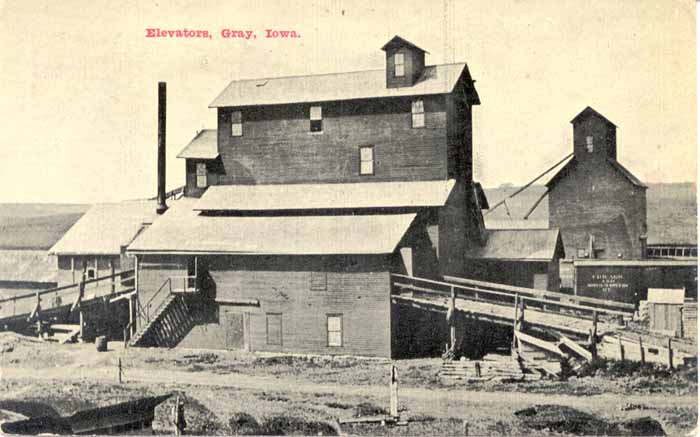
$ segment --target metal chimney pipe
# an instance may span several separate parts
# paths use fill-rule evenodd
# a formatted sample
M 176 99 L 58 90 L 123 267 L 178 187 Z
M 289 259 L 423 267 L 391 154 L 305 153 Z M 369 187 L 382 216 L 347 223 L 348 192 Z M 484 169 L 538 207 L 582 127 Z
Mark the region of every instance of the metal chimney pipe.
M 158 82 L 158 150 L 157 173 L 157 214 L 162 214 L 168 209 L 165 198 L 166 184 L 166 97 L 166 82 Z

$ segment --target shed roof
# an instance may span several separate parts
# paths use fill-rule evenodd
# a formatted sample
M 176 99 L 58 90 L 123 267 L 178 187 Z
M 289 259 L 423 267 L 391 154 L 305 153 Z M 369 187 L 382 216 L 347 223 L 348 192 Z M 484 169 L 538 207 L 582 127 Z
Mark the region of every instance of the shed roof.
M 211 108 L 317 102 L 372 98 L 443 94 L 452 92 L 460 77 L 467 69 L 466 62 L 432 66 L 426 66 L 420 78 L 410 87 L 386 88 L 386 69 L 342 73 L 243 80 L 233 80 L 209 106 Z M 471 83 L 467 83 L 471 88 L 472 97 L 475 104 L 479 104 L 479 98 Z
M 194 206 L 194 210 L 229 211 L 262 211 L 383 208 L 431 207 L 444 205 L 455 184 L 455 180 L 438 180 L 436 181 L 340 183 L 330 184 L 287 184 L 265 185 L 231 185 L 211 186 Z
M 63 255 L 119 255 L 122 247 L 128 245 L 142 228 L 144 224 L 152 223 L 156 216 L 156 204 L 152 201 L 127 201 L 118 203 L 100 204 L 95 205 L 88 210 L 49 251 L 50 254 Z
M 416 213 L 385 215 L 266 216 L 208 216 L 192 209 L 196 202 L 192 199 L 182 199 L 137 237 L 127 250 L 133 253 L 197 253 L 220 254 L 273 255 L 385 254 L 393 252 L 415 218 Z
M 494 230 L 486 230 L 486 244 L 482 247 L 476 247 L 467 251 L 466 258 L 481 259 L 515 260 L 532 261 L 552 261 L 557 255 L 557 251 L 563 255 L 563 246 L 558 229 L 506 229 Z
M 193 159 L 216 159 L 219 155 L 217 141 L 217 129 L 206 129 L 197 133 L 195 137 L 190 142 L 177 156 L 178 158 Z

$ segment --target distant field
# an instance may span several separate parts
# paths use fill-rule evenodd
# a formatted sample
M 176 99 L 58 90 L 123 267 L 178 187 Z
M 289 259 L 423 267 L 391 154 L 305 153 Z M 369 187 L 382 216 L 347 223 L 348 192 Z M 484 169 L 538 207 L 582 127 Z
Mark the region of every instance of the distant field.
M 649 244 L 670 243 L 697 243 L 697 202 L 695 186 L 689 183 L 678 183 L 676 184 L 650 184 L 647 193 L 647 220 L 649 231 Z M 486 216 L 487 224 L 497 228 L 510 222 L 521 222 L 524 216 L 546 189 L 543 185 L 533 185 L 513 198 L 507 200 L 507 209 L 501 206 Z M 528 220 L 534 227 L 547 227 L 548 211 L 548 205 L 546 197 L 532 214 Z M 492 207 L 505 198 L 519 189 L 519 187 L 502 187 L 498 188 L 489 188 L 485 190 L 489 202 Z
M 62 204 L 0 204 L 0 249 L 44 250 L 48 249 L 63 236 L 72 225 L 86 212 L 90 205 Z

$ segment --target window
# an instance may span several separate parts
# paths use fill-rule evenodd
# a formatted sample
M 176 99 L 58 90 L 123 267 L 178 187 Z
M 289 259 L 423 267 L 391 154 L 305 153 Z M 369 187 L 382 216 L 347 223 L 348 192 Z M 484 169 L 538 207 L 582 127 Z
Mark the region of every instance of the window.
M 309 287 L 311 291 L 325 291 L 327 288 L 327 272 L 310 272 L 310 283 Z
M 373 146 L 362 146 L 359 148 L 360 158 L 360 175 L 374 175 L 374 159 Z
M 425 117 L 423 101 L 421 99 L 417 99 L 412 102 L 412 128 L 421 128 L 425 127 Z
M 594 151 L 593 137 L 591 136 L 587 136 L 586 139 L 586 147 L 588 152 L 591 153 Z
M 88 267 L 86 270 L 86 280 L 96 279 L 96 268 L 92 267 Z
M 196 163 L 196 188 L 206 188 L 208 183 L 207 180 L 207 169 L 205 163 Z
M 332 314 L 327 316 L 327 331 L 328 347 L 341 347 L 343 342 L 342 329 L 342 314 Z
M 395 66 L 394 75 L 396 77 L 403 77 L 405 73 L 404 66 L 404 54 L 400 53 L 396 53 L 394 56 L 394 68 Z
M 273 345 L 282 346 L 282 313 L 266 313 L 267 335 L 267 345 Z
M 241 111 L 235 111 L 230 114 L 231 130 L 231 136 L 243 136 L 242 123 L 242 115 Z
M 310 132 L 323 132 L 322 117 L 322 110 L 321 106 L 312 106 L 310 109 Z

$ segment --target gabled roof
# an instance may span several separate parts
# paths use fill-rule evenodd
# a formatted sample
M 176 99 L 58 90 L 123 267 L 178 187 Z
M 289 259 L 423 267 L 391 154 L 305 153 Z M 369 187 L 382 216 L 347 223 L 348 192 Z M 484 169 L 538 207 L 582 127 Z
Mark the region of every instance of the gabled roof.
M 482 247 L 473 247 L 466 252 L 466 258 L 475 259 L 517 260 L 530 261 L 551 261 L 558 255 L 563 255 L 563 246 L 558 229 L 512 229 L 508 230 L 486 230 L 486 244 Z
M 649 188 L 637 178 L 621 164 L 618 161 L 611 158 L 607 158 L 606 161 L 619 173 L 633 185 L 644 189 Z M 577 164 L 577 158 L 573 157 L 545 184 L 549 189 L 574 169 Z
M 444 205 L 455 184 L 455 180 L 438 180 L 435 181 L 389 182 L 338 183 L 330 184 L 286 184 L 264 185 L 231 185 L 211 186 L 195 204 L 192 209 L 203 211 L 263 211 L 348 209 L 437 207 Z
M 156 203 L 152 201 L 129 201 L 125 202 L 95 205 L 87 211 L 49 251 L 50 254 L 61 255 L 119 255 L 122 248 L 130 243 L 142 228 L 144 224 L 152 223 L 156 216 Z
M 330 74 L 283 77 L 232 81 L 208 107 L 212 108 L 301 103 L 391 97 L 443 94 L 452 92 L 459 79 L 467 68 L 466 62 L 425 67 L 423 72 L 414 85 L 395 88 L 386 88 L 386 69 Z M 478 97 L 474 91 L 475 104 L 478 104 Z M 472 82 L 467 85 L 473 88 Z
M 392 39 L 387 42 L 384 46 L 382 46 L 381 50 L 386 51 L 393 48 L 397 46 L 407 46 L 414 49 L 421 51 L 425 53 L 429 53 L 423 49 L 404 39 L 397 35 L 395 35 Z
M 190 142 L 177 156 L 178 158 L 193 159 L 216 159 L 219 155 L 217 141 L 217 129 L 206 129 L 197 133 L 195 137 Z
M 270 255 L 341 255 L 364 254 L 388 254 L 393 252 L 415 218 L 416 213 L 384 215 L 262 216 L 247 217 L 235 216 L 205 216 L 192 209 L 197 202 L 193 199 L 181 199 L 135 239 L 128 247 L 129 253 L 188 253 Z
M 581 120 L 590 116 L 596 116 L 614 127 L 618 127 L 604 116 L 589 106 L 588 106 L 570 121 L 574 124 Z

